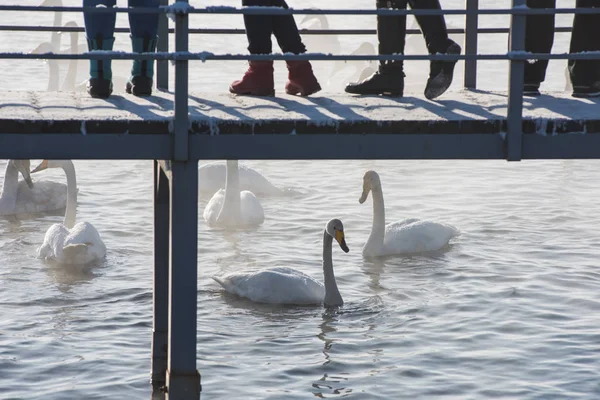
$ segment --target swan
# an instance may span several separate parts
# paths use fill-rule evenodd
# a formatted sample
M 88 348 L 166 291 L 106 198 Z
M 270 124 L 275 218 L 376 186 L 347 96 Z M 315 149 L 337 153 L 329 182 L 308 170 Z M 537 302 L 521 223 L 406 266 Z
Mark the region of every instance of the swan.
M 272 184 L 269 180 L 256 170 L 241 164 L 238 168 L 240 190 L 247 190 L 257 195 L 279 196 L 284 194 L 284 190 L 278 188 Z M 213 162 L 201 166 L 198 171 L 199 175 L 199 192 L 203 194 L 213 194 L 225 186 L 227 165 L 219 162 Z
M 411 218 L 385 226 L 385 210 L 381 182 L 378 173 L 371 170 L 364 173 L 363 184 L 363 191 L 358 203 L 363 204 L 367 199 L 369 192 L 372 192 L 373 200 L 373 220 L 372 229 L 368 239 L 362 250 L 363 256 L 370 257 L 415 253 L 439 250 L 448 244 L 449 240 L 459 234 L 459 230 L 450 225 L 428 221 L 423 221 L 416 218 Z
M 322 304 L 326 307 L 343 306 L 343 300 L 337 286 L 333 270 L 332 255 L 332 240 L 336 240 L 343 251 L 347 253 L 349 250 L 346 244 L 344 231 L 342 222 L 338 219 L 332 219 L 327 223 L 323 235 L 323 264 L 324 284 L 296 269 L 285 267 L 278 267 L 254 272 L 229 274 L 221 277 L 211 277 L 228 292 L 261 303 L 307 305 Z
M 14 160 L 10 159 L 7 163 L 5 170 L 2 192 L 0 194 L 0 215 L 12 215 L 20 213 L 17 207 L 20 192 L 33 188 L 33 184 L 29 170 L 30 164 L 29 160 Z M 25 181 L 18 181 L 18 174 L 21 173 Z M 27 188 L 23 188 L 24 182 L 27 186 Z
M 226 165 L 226 176 L 225 189 L 220 189 L 213 196 L 205 208 L 203 216 L 209 226 L 241 227 L 256 226 L 264 223 L 264 211 L 259 201 L 251 191 L 240 191 L 238 164 L 238 160 L 227 160 Z
M 53 48 L 58 49 L 60 48 L 61 37 L 59 32 L 53 31 L 55 32 L 51 32 L 51 39 L 50 43 Z M 63 5 L 62 0 L 45 0 L 38 6 L 43 7 L 62 7 Z M 62 12 L 54 12 L 53 26 L 58 27 L 62 25 Z
M 83 265 L 98 261 L 104 258 L 106 254 L 106 247 L 95 227 L 88 222 L 81 222 L 75 223 L 76 217 L 77 199 L 76 178 L 74 164 L 69 160 L 43 160 L 31 173 L 35 173 L 50 168 L 62 168 L 66 175 L 67 181 L 67 204 L 63 223 L 54 224 L 46 232 L 42 246 L 38 250 L 38 258 L 55 261 L 60 264 L 73 265 Z
M 373 61 L 369 60 L 364 61 L 336 61 L 330 76 L 329 80 L 336 77 L 339 73 L 349 67 L 354 67 L 352 75 L 346 79 L 349 82 L 360 82 L 369 77 L 377 71 L 377 67 L 373 67 Z M 374 45 L 368 42 L 363 42 L 359 47 L 350 53 L 352 55 L 372 55 L 376 54 Z

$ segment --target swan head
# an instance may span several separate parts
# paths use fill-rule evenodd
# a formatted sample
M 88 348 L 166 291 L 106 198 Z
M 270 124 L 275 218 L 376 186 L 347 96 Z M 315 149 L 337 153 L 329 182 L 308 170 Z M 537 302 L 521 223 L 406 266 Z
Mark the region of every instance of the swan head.
M 33 182 L 30 173 L 30 160 L 26 159 L 28 160 L 11 160 L 9 161 L 13 167 L 14 167 L 20 172 L 29 188 L 33 188 Z
M 345 237 L 344 230 L 342 222 L 338 219 L 331 219 L 327 224 L 325 230 L 327 233 L 337 241 L 343 251 L 347 253 L 350 251 L 345 241 Z
M 368 170 L 364 175 L 363 180 L 363 191 L 359 201 L 360 204 L 363 204 L 366 200 L 370 191 L 375 190 L 381 190 L 381 182 L 378 173 L 372 170 Z
M 67 168 L 73 164 L 70 160 L 49 160 L 45 159 L 34 169 L 30 173 L 34 173 L 50 168 L 63 168 L 63 169 Z

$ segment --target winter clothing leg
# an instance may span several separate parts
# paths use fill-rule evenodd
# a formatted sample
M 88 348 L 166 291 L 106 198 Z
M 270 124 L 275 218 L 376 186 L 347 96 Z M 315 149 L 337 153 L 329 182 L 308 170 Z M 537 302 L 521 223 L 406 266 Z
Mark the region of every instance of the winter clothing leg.
M 569 72 L 573 86 L 573 97 L 593 97 L 600 96 L 600 60 L 596 59 L 594 60 L 568 60 L 568 66 Z M 600 14 L 577 14 L 574 18 L 572 35 L 570 45 L 570 53 L 575 53 L 589 51 L 600 51 Z M 596 0 L 577 0 L 576 5 L 577 8 L 596 8 L 600 7 L 600 3 Z

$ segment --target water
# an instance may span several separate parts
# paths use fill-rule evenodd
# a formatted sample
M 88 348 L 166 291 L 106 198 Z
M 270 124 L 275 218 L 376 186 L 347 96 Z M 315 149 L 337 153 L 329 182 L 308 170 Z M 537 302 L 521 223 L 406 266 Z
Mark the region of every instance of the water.
M 260 228 L 235 232 L 210 229 L 199 220 L 198 367 L 202 375 L 202 399 L 347 397 L 361 399 L 424 398 L 596 399 L 600 397 L 600 314 L 598 260 L 600 256 L 599 191 L 594 184 L 600 164 L 594 161 L 567 161 L 506 163 L 502 161 L 255 161 L 242 163 L 258 169 L 278 187 L 294 189 L 295 195 L 261 199 L 267 220 Z M 152 164 L 148 161 L 75 161 L 80 189 L 78 219 L 94 223 L 108 247 L 107 261 L 91 270 L 79 272 L 45 264 L 34 257 L 48 226 L 61 220 L 60 214 L 16 221 L 0 218 L 0 399 L 151 398 L 149 380 L 152 295 Z M 321 279 L 321 241 L 324 224 L 332 217 L 343 219 L 350 253 L 333 250 L 333 263 L 345 306 L 335 313 L 316 307 L 285 307 L 258 305 L 223 293 L 209 276 L 231 271 L 278 266 L 293 266 Z M 360 250 L 369 233 L 372 218 L 371 201 L 358 205 L 364 170 L 375 169 L 381 174 L 388 222 L 413 217 L 448 222 L 463 232 L 439 253 L 369 261 L 362 258 Z M 47 84 L 46 66 L 40 62 L 1 61 L 0 85 L 4 88 L 44 90 Z M 207 62 L 193 69 L 192 90 L 221 91 L 244 70 L 242 64 L 224 68 Z M 26 50 L 47 39 L 48 34 L 16 34 L 0 42 L 0 50 Z M 547 88 L 563 89 L 562 63 L 553 62 Z M 210 37 L 193 45 L 222 53 L 227 39 Z M 60 171 L 52 170 L 34 175 L 34 179 L 65 180 Z M 212 26 L 240 26 L 239 18 L 223 16 Z M 52 16 L 39 13 L 29 18 L 37 24 L 52 24 Z M 481 87 L 502 86 L 481 74 Z M 317 1 L 289 2 L 296 7 L 318 6 Z M 219 74 L 208 87 L 205 76 L 219 67 Z M 557 52 L 569 42 L 563 35 L 557 35 Z M 242 53 L 244 45 L 242 37 L 231 46 Z M 342 20 L 331 17 L 332 27 L 342 27 Z M 497 52 L 507 43 L 498 35 Z M 444 7 L 459 7 L 461 2 L 444 2 Z M 0 18 L 1 23 L 13 22 L 8 13 Z M 370 19 L 363 18 L 359 27 L 369 27 Z M 199 200 L 200 214 L 209 199 Z M 366 7 L 354 0 L 347 7 Z M 348 38 L 341 48 L 352 51 Z

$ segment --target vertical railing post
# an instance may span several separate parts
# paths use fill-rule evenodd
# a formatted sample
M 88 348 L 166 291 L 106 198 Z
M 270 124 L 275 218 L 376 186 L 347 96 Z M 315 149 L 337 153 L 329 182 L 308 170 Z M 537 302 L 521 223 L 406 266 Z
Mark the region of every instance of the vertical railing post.
M 188 94 L 188 60 L 175 59 L 174 130 L 173 159 L 171 163 L 170 190 L 170 263 L 168 363 L 167 376 L 167 399 L 172 400 L 197 400 L 200 396 L 200 377 L 196 368 L 197 306 L 198 201 L 198 173 L 197 162 L 189 159 L 188 143 L 189 135 Z M 181 3 L 188 3 L 188 0 L 178 0 L 179 6 L 175 11 L 175 51 L 180 54 L 188 52 L 188 30 L 189 22 L 187 12 L 181 7 Z
M 169 181 L 165 173 L 157 161 L 154 161 L 154 263 L 153 286 L 153 319 L 151 381 L 155 388 L 165 385 L 166 381 L 168 336 L 168 311 L 169 299 L 168 295 L 169 285 L 169 210 L 170 196 Z
M 160 14 L 159 17 L 158 36 L 157 49 L 160 52 L 168 52 L 169 48 L 168 25 L 168 19 L 166 14 Z M 168 74 L 169 62 L 168 60 L 159 60 L 157 63 L 157 88 L 161 90 L 167 91 L 169 84 L 169 78 Z M 160 6 L 167 6 L 169 0 L 160 0 Z
M 511 59 L 509 73 L 509 86 L 507 120 L 507 161 L 520 161 L 522 154 L 522 127 L 523 95 L 525 60 L 519 60 Z M 509 54 L 524 52 L 525 48 L 526 15 L 522 14 L 517 15 L 513 14 L 511 17 Z M 521 9 L 526 6 L 526 0 L 513 0 L 512 3 L 513 10 L 518 8 Z
M 479 0 L 466 0 L 466 4 L 465 31 L 464 41 L 465 53 L 467 55 L 476 55 L 478 51 L 478 16 Z M 477 60 L 475 59 L 465 60 L 464 79 L 464 87 L 470 89 L 476 89 L 477 81 Z

